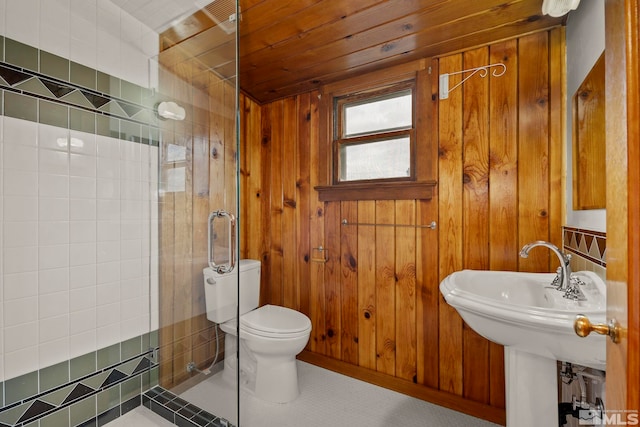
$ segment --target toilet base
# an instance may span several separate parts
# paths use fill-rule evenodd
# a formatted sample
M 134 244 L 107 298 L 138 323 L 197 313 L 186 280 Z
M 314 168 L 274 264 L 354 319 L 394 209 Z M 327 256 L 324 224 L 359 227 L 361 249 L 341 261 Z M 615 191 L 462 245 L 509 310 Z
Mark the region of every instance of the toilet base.
M 274 365 L 267 362 L 262 363 L 258 358 L 255 388 L 255 396 L 263 400 L 275 403 L 287 403 L 293 401 L 299 394 L 297 371 L 297 366 L 295 358 L 291 360 Z
M 260 361 L 246 346 L 241 339 L 240 350 L 240 358 L 239 362 L 240 368 L 239 378 L 241 390 L 245 391 L 264 401 L 283 404 L 293 401 L 299 394 L 296 357 L 274 364 L 269 360 Z M 228 383 L 235 386 L 238 379 L 237 337 L 227 333 L 225 340 L 225 353 L 223 379 Z

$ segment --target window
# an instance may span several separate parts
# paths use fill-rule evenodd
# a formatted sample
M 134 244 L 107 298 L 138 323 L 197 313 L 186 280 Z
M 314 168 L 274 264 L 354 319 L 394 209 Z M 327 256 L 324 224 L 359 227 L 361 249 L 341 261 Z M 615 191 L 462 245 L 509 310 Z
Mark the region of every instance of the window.
M 427 61 L 421 60 L 396 66 L 324 85 L 319 96 L 319 138 L 318 185 L 314 186 L 320 201 L 367 200 L 430 200 L 433 196 L 437 183 L 435 179 L 437 171 L 437 145 L 433 136 L 437 129 L 434 123 L 437 100 L 434 91 L 437 87 L 437 73 L 432 75 Z
M 333 157 L 334 169 L 333 184 L 352 182 L 408 180 L 415 180 L 414 155 L 415 150 L 414 111 L 414 84 L 410 82 L 398 84 L 382 89 L 363 93 L 353 94 L 334 99 L 334 153 Z

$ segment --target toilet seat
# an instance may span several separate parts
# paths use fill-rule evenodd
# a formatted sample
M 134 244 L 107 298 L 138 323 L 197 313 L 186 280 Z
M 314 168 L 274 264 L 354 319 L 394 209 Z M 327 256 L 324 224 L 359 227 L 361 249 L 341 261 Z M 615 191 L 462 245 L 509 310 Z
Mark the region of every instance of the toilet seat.
M 258 336 L 274 338 L 293 338 L 303 336 L 309 333 L 311 329 L 311 321 L 307 316 L 297 311 L 284 307 L 272 305 L 266 305 L 245 314 L 240 317 L 240 330 Z

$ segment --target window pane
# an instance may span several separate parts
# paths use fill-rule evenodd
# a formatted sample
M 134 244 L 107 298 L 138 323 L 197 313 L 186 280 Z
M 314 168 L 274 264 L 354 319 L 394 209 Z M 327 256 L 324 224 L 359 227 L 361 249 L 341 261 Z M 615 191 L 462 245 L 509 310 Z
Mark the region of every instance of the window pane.
M 375 179 L 405 178 L 410 176 L 410 137 L 403 137 L 395 139 L 385 140 L 368 143 L 344 145 L 340 146 L 340 181 L 349 181 Z
M 345 137 L 376 132 L 408 128 L 412 126 L 412 101 L 411 90 L 407 90 L 383 97 L 382 97 L 359 104 L 345 104 Z

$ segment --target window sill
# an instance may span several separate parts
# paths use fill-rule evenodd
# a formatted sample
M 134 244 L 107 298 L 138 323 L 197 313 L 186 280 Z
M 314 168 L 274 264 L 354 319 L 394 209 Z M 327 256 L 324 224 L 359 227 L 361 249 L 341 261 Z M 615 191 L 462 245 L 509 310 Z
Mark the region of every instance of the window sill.
M 389 183 L 359 183 L 355 184 L 351 183 L 328 186 L 317 186 L 313 188 L 319 193 L 319 201 L 326 201 L 361 200 L 428 200 L 432 199 L 437 181 L 426 181 L 424 182 L 405 182 L 401 183 L 397 182 Z

